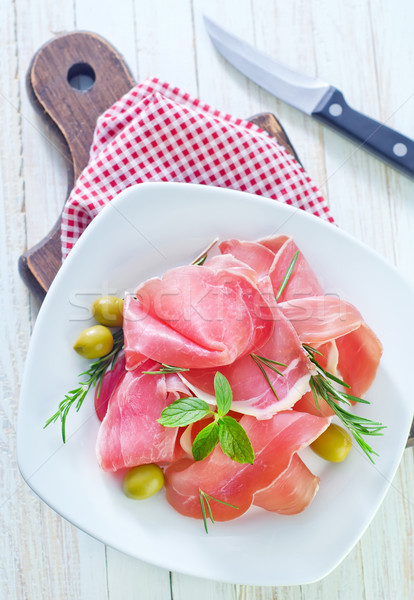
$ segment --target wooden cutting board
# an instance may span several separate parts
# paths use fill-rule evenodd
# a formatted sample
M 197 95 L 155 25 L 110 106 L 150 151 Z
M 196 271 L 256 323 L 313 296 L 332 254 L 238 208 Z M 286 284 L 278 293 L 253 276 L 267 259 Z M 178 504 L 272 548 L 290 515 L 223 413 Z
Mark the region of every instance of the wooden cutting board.
M 45 120 L 51 121 L 61 134 L 62 150 L 67 160 L 68 176 L 68 195 L 81 172 L 87 164 L 94 130 L 98 116 L 136 84 L 121 55 L 105 40 L 96 34 L 88 32 L 72 32 L 53 39 L 40 48 L 33 58 L 27 74 L 27 88 L 32 102 L 41 112 Z M 61 265 L 61 254 L 60 231 L 61 219 L 60 217 L 48 235 L 35 246 L 29 249 L 19 259 L 19 271 L 27 286 L 42 301 Z M 275 116 L 269 113 L 264 113 L 248 118 L 277 139 L 285 148 L 298 158 L 283 128 Z M 80 90 L 73 86 L 80 78 L 89 77 L 93 84 L 88 90 Z

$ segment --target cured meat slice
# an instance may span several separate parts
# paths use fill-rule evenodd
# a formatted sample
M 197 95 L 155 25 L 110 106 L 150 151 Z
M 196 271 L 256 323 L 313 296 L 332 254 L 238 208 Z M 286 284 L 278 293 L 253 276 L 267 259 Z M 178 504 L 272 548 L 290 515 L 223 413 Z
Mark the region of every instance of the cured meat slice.
M 142 363 L 146 361 L 148 357 L 141 353 L 136 351 L 130 351 L 125 347 L 125 353 L 128 358 L 126 361 L 126 369 L 131 371 L 139 367 Z M 124 305 L 124 311 L 125 309 L 125 303 Z M 124 334 L 125 336 L 125 329 Z
M 322 296 L 323 290 L 311 268 L 301 252 L 300 252 L 293 271 L 285 288 L 279 299 L 280 303 L 288 300 L 313 296 Z M 290 238 L 288 238 L 276 255 L 272 266 L 269 273 L 275 295 L 277 295 L 283 280 L 291 262 L 298 248 L 294 241 Z
M 320 345 L 316 345 L 315 349 L 320 353 L 316 355 L 316 358 L 321 367 L 334 375 L 338 375 L 337 369 L 338 365 L 339 355 L 337 345 L 335 340 L 332 340 Z
M 262 507 L 266 510 L 285 515 L 297 514 L 303 511 L 312 501 L 318 489 L 320 479 L 311 472 L 297 454 L 294 454 L 287 470 L 281 475 L 268 487 L 255 493 L 253 501 L 254 505 Z
M 176 400 L 179 397 L 184 397 L 191 396 L 187 387 L 176 373 L 170 373 L 165 376 L 165 380 L 166 390 L 168 394 L 172 394 L 176 395 Z M 159 364 L 157 364 L 155 370 L 159 370 Z M 148 370 L 147 368 L 142 370 Z
M 250 355 L 243 356 L 230 365 L 212 369 L 193 369 L 180 375 L 195 395 L 204 399 L 210 403 L 215 403 L 214 392 L 214 377 L 217 369 L 228 379 L 233 392 L 232 410 L 245 414 L 252 415 L 259 419 L 267 419 L 271 417 L 277 412 L 290 408 L 309 388 L 309 381 L 313 368 L 291 324 L 276 309 L 274 313 L 275 317 L 275 325 L 271 336 L 264 346 L 255 351 L 258 356 L 288 365 L 275 367 L 281 372 L 282 376 L 267 367 L 264 368 L 278 397 L 276 397 L 257 364 Z
M 125 364 L 126 366 L 125 354 L 121 352 L 112 370 L 108 370 L 105 374 L 102 380 L 101 386 L 97 386 L 95 389 L 94 399 L 95 403 L 95 410 L 100 422 L 104 419 L 107 410 L 110 397 L 114 389 L 125 372 Z
M 119 381 L 110 398 L 107 412 L 98 433 L 96 449 L 98 463 L 104 471 L 115 471 L 119 469 L 150 463 L 166 463 L 176 460 L 184 454 L 177 441 L 178 428 L 165 428 L 157 422 L 162 410 L 179 396 L 183 390 L 187 390 L 175 374 L 171 375 L 144 374 L 137 371 L 126 371 Z M 156 370 L 160 366 L 149 360 L 142 365 L 144 370 Z
M 351 386 L 350 393 L 358 397 L 363 396 L 371 385 L 375 377 L 378 366 L 382 353 L 382 344 L 372 330 L 363 322 L 360 328 L 345 336 L 337 339 L 336 343 L 338 347 L 339 357 L 338 368 L 341 374 L 343 380 Z
M 216 272 L 224 269 L 234 273 L 243 275 L 251 280 L 254 285 L 257 285 L 258 281 L 258 275 L 255 270 L 248 265 L 231 254 L 219 254 L 208 258 L 203 265 Z
M 219 244 L 219 250 L 224 254 L 229 254 L 250 266 L 257 273 L 260 278 L 268 274 L 275 258 L 275 254 L 263 245 L 256 242 L 241 241 L 233 239 L 224 241 Z
M 218 446 L 204 461 L 196 462 L 189 458 L 185 458 L 167 467 L 165 474 L 166 497 L 169 503 L 181 514 L 195 518 L 202 518 L 199 495 L 200 490 L 219 500 L 235 505 L 237 509 L 212 501 L 210 503 L 214 519 L 218 521 L 230 520 L 239 517 L 251 506 L 254 494 L 259 490 L 266 488 L 288 469 L 293 454 L 302 448 L 307 446 L 323 432 L 329 424 L 330 420 L 292 411 L 277 413 L 272 419 L 261 421 L 249 416 L 243 416 L 240 422 L 251 440 L 255 453 L 254 464 L 240 464 L 227 457 Z
M 358 310 L 351 304 L 334 296 L 325 295 L 297 299 L 288 301 L 278 304 L 279 308 L 287 319 L 291 322 L 297 333 L 302 343 L 313 344 L 322 344 L 333 339 L 341 337 L 354 330 L 359 328 L 362 322 L 362 318 Z
M 270 250 L 275 254 L 280 250 L 284 243 L 291 239 L 290 237 L 284 234 L 279 234 L 277 235 L 268 237 L 257 240 L 257 244 L 258 243 L 264 246 Z
M 127 368 L 135 363 L 136 355 L 144 355 L 158 362 L 181 367 L 210 367 L 232 363 L 237 358 L 264 344 L 271 335 L 273 328 L 273 313 L 255 284 L 244 275 L 225 269 L 214 270 L 204 266 L 185 266 L 170 270 L 161 278 L 150 279 L 136 290 L 137 299 L 129 295 L 124 301 L 124 322 L 125 348 Z
M 325 401 L 323 398 L 318 398 L 318 407 L 316 406 L 315 399 L 311 391 L 305 394 L 296 404 L 293 409 L 302 412 L 306 412 L 318 416 L 329 417 L 334 415 L 333 411 Z

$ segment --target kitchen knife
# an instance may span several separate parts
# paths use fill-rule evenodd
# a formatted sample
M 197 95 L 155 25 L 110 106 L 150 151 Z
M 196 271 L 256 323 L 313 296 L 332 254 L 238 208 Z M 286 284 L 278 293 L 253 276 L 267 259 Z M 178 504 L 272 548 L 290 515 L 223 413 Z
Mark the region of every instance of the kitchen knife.
M 341 91 L 319 79 L 300 74 L 265 55 L 235 36 L 228 33 L 209 19 L 204 17 L 205 24 L 209 35 L 216 48 L 232 65 L 257 84 L 272 94 L 348 137 L 365 149 L 373 153 L 405 174 L 414 177 L 414 141 L 352 108 L 347 104 Z

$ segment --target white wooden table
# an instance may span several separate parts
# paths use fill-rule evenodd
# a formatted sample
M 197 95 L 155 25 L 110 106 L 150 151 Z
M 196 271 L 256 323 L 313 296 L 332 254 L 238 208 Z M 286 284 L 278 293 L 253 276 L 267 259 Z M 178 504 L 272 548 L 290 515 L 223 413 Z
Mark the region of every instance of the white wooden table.
M 341 598 L 346 599 L 410 599 L 414 597 L 414 498 L 413 449 L 407 450 L 384 503 L 358 545 L 334 572 L 317 584 L 286 588 L 267 588 L 226 585 L 169 572 L 122 555 L 72 527 L 35 496 L 20 477 L 15 458 L 16 424 L 20 381 L 37 308 L 17 274 L 18 255 L 46 235 L 61 208 L 66 191 L 65 165 L 55 146 L 55 139 L 31 108 L 25 91 L 25 74 L 32 54 L 54 34 L 75 29 L 93 30 L 105 37 L 124 55 L 138 81 L 152 74 L 172 82 L 218 108 L 243 117 L 262 111 L 272 111 L 280 117 L 306 168 L 327 196 L 338 224 L 391 261 L 414 284 L 414 182 L 395 172 L 349 143 L 250 83 L 219 57 L 208 39 L 202 21 L 203 13 L 277 58 L 342 88 L 351 104 L 414 138 L 414 38 L 412 34 L 414 7 L 412 0 L 365 0 L 346 2 L 335 0 L 128 0 L 117 2 L 106 0 L 2 0 L 0 12 L 0 172 L 1 364 L 0 368 L 2 433 L 0 445 L 1 471 L 0 598 L 5 599 L 83 599 L 220 600 Z

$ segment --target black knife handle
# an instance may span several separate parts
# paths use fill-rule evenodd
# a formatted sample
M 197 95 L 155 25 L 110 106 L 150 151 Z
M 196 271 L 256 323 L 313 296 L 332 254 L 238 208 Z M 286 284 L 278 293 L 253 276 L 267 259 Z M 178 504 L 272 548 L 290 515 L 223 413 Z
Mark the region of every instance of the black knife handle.
M 365 149 L 373 153 L 391 165 L 405 174 L 414 177 L 414 141 L 406 137 L 392 129 L 353 109 L 347 104 L 343 95 L 338 89 L 332 88 L 331 93 L 323 98 L 312 114 L 312 116 L 348 137 Z

